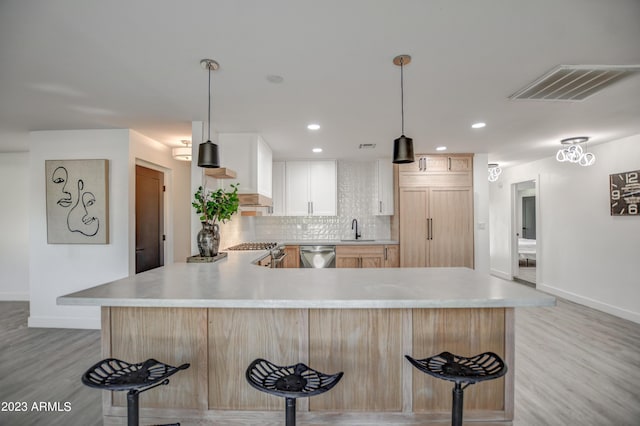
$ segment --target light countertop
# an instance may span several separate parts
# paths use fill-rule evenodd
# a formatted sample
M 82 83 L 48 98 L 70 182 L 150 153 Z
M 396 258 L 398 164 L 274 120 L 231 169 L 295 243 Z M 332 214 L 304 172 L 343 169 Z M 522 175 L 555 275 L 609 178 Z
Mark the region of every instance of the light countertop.
M 554 306 L 555 298 L 526 286 L 464 268 L 385 268 L 271 269 L 251 264 L 267 252 L 261 251 L 229 251 L 228 257 L 213 263 L 176 263 L 88 289 L 59 297 L 56 302 L 61 305 L 79 305 L 153 307 L 271 308 L 457 308 Z

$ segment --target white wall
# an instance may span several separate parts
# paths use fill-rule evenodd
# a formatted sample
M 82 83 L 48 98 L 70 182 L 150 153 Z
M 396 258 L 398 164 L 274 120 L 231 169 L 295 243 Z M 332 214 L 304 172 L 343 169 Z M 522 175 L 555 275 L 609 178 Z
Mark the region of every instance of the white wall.
M 29 210 L 30 246 L 29 274 L 30 290 L 30 306 L 29 327 L 100 328 L 99 307 L 57 306 L 56 297 L 128 276 L 129 269 L 129 130 L 83 130 L 79 131 L 44 131 L 31 133 Z M 47 244 L 45 189 L 45 163 L 46 159 L 109 159 L 109 245 L 62 244 Z
M 536 201 L 538 262 L 537 288 L 582 304 L 640 323 L 640 287 L 638 283 L 637 264 L 640 257 L 640 217 L 615 217 L 610 215 L 609 200 L 609 174 L 640 169 L 640 134 L 589 148 L 598 157 L 594 166 L 584 168 L 577 165 L 557 162 L 553 157 L 506 169 L 498 181 L 490 186 L 491 270 L 496 275 L 510 277 L 513 273 L 511 250 L 513 243 L 511 186 L 518 182 L 536 179 L 538 192 Z
M 474 215 L 474 269 L 483 273 L 489 273 L 490 267 L 489 245 L 490 231 L 489 208 L 488 156 L 487 153 L 479 153 L 474 155 L 473 168 Z
M 100 328 L 99 307 L 57 306 L 56 297 L 135 274 L 135 165 L 139 164 L 165 172 L 165 230 L 167 237 L 165 262 L 184 261 L 190 252 L 190 196 L 189 192 L 190 174 L 190 163 L 172 160 L 170 148 L 134 131 L 126 130 L 83 130 L 79 131 L 47 131 L 31 133 L 30 163 L 26 173 L 30 177 L 28 205 L 30 238 L 29 243 L 30 256 L 29 263 L 30 303 L 29 327 Z M 44 160 L 49 159 L 84 159 L 103 158 L 109 160 L 109 245 L 95 245 L 47 244 L 46 223 Z
M 29 300 L 29 211 L 28 207 L 29 189 L 29 155 L 26 151 L 18 153 L 0 153 L 0 179 L 3 183 L 0 187 L 0 197 L 2 201 L 0 211 L 0 281 L 0 300 Z

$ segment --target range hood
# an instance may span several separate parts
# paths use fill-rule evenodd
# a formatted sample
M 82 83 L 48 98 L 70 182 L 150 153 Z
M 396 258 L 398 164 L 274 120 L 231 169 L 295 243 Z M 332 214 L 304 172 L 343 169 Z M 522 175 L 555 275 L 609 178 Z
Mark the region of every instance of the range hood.
M 215 173 L 227 175 L 226 179 L 230 179 L 230 183 L 238 183 L 238 195 L 241 207 L 272 207 L 272 152 L 270 147 L 258 133 L 221 133 L 217 136 L 220 149 L 221 163 L 226 167 L 225 171 L 215 172 L 222 169 L 210 169 Z M 209 174 L 208 170 L 204 172 Z

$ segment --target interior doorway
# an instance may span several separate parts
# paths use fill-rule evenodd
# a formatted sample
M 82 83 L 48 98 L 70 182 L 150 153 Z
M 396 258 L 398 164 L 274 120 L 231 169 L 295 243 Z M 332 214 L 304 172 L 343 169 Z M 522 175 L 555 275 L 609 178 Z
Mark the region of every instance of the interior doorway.
M 164 177 L 163 172 L 136 165 L 136 244 L 135 271 L 138 273 L 165 265 L 164 264 Z
M 515 280 L 535 286 L 536 285 L 539 256 L 537 256 L 538 239 L 537 236 L 537 186 L 535 180 L 530 180 L 517 183 L 513 185 L 513 208 L 514 206 L 513 219 L 514 237 L 515 241 L 513 253 L 513 275 Z

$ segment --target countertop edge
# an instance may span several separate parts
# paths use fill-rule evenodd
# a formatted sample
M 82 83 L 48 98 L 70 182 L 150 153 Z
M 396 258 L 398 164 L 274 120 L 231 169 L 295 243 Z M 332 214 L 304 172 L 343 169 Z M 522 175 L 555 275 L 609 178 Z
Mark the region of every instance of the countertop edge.
M 286 309 L 404 309 L 437 308 L 515 308 L 538 307 L 552 307 L 556 305 L 556 297 L 550 296 L 544 300 L 539 299 L 535 302 L 528 300 L 498 299 L 440 300 L 322 300 L 226 300 L 213 299 L 207 300 L 177 299 L 123 299 L 89 298 L 66 296 L 57 297 L 57 305 L 78 306 L 129 307 L 219 308 Z

